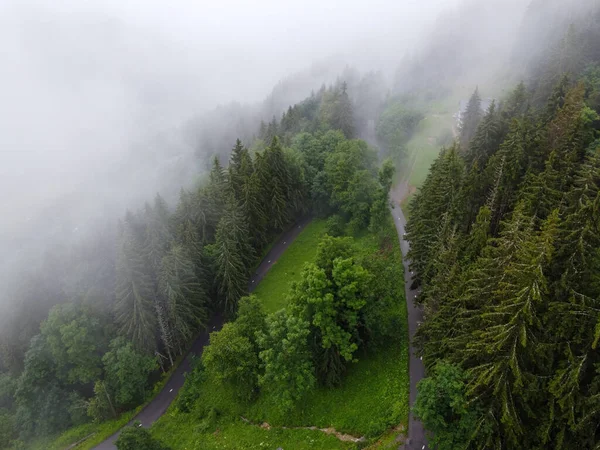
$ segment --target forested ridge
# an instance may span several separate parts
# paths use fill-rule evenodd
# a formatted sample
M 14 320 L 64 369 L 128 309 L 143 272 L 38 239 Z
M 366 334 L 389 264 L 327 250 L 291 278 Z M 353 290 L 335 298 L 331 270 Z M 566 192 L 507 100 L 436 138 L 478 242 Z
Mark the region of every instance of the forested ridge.
M 572 10 L 560 0 L 532 0 L 522 21 L 513 21 L 501 31 L 485 26 L 503 1 L 470 1 L 439 19 L 424 48 L 401 61 L 391 88 L 379 71 L 362 74 L 347 66 L 334 83 L 310 90 L 319 74 L 284 80 L 260 106 L 227 105 L 185 126 L 197 148 L 178 164 L 189 165 L 167 194 L 146 193 L 149 203 L 133 205 L 80 241 L 69 225 L 58 234 L 75 235 L 52 245 L 6 285 L 4 296 L 10 299 L 0 320 L 0 448 L 41 448 L 64 430 L 78 429 L 69 444 L 89 434 L 85 426 L 109 424 L 107 437 L 127 422 L 135 410 L 154 396 L 212 318 L 226 323 L 212 335 L 168 413 L 151 430 L 130 428 L 122 434 L 121 448 L 164 449 L 160 441 L 182 449 L 192 445 L 221 448 L 227 436 L 255 446 L 266 437 L 240 428 L 240 416 L 256 424 L 268 421 L 277 431 L 267 436 L 271 444 L 298 443 L 290 428 L 337 423 L 373 444 L 389 431 L 394 446 L 407 421 L 408 400 L 405 396 L 407 353 L 402 266 L 389 210 L 392 181 L 409 184 L 414 166 L 428 167 L 423 141 L 439 155 L 405 211 L 413 283 L 426 316 L 417 333 L 417 343 L 427 369 L 414 411 L 430 433 L 430 446 L 442 449 L 600 449 L 600 217 L 600 9 L 594 0 L 574 0 Z M 315 245 L 315 258 L 297 271 L 297 280 L 275 304 L 286 307 L 270 315 L 248 288 L 257 266 L 284 231 L 311 218 L 326 230 Z M 306 434 L 301 443 L 312 447 L 315 435 Z M 496 48 L 504 53 L 487 65 Z M 47 223 L 49 228 L 62 228 L 58 220 Z M 473 95 L 464 102 L 465 84 Z M 510 36 L 516 43 L 499 45 Z
M 247 294 L 251 274 L 270 242 L 302 216 L 334 216 L 331 233 L 340 227 L 377 232 L 388 223 L 388 194 L 394 169 L 388 161 L 379 172 L 377 153 L 363 141 L 354 138 L 356 120 L 345 82 L 333 86 L 325 87 L 258 129 L 251 150 L 237 140 L 225 165 L 215 155 L 208 177 L 194 190 L 181 190 L 178 203 L 171 208 L 160 195 L 137 211 L 128 211 L 118 224 L 115 247 L 100 252 L 115 251 L 114 264 L 104 260 L 105 270 L 96 273 L 114 281 L 94 280 L 86 292 L 52 308 L 20 361 L 18 342 L 4 340 L 2 384 L 2 445 L 18 446 L 36 436 L 50 435 L 75 424 L 112 419 L 150 398 L 153 383 L 181 357 L 212 315 L 219 314 L 230 320 L 238 316 L 238 301 Z M 348 302 L 348 312 L 338 318 L 341 328 L 332 331 L 333 322 L 320 325 L 322 332 L 310 331 L 315 348 L 307 347 L 298 354 L 297 369 L 304 368 L 307 376 L 305 386 L 291 386 L 292 381 L 275 381 L 272 374 L 288 363 L 276 361 L 278 332 L 308 338 L 310 314 L 298 305 L 296 314 L 275 316 L 266 323 L 257 303 L 246 303 L 244 311 L 255 312 L 263 325 L 252 324 L 245 334 L 228 324 L 218 336 L 230 349 L 233 341 L 240 344 L 230 363 L 246 361 L 246 367 L 231 375 L 222 363 L 205 364 L 218 372 L 221 379 L 238 382 L 241 397 L 254 398 L 259 384 L 280 389 L 282 409 L 289 408 L 317 381 L 335 385 L 359 346 L 369 341 L 380 342 L 388 326 L 373 321 L 388 308 L 385 303 L 364 313 L 366 290 L 382 292 L 363 284 L 377 282 L 366 268 L 384 261 L 353 262 L 348 240 L 331 241 L 329 265 L 338 255 L 348 257 L 342 268 L 316 267 L 307 277 L 331 276 L 332 287 L 355 276 L 358 292 L 344 291 L 336 302 Z M 216 337 L 204 359 L 217 361 L 227 355 Z M 315 352 L 323 360 L 314 367 L 309 356 Z M 259 351 L 267 372 L 259 370 Z M 264 328 L 260 343 L 252 336 Z M 360 293 L 360 301 L 351 299 Z M 105 290 L 97 293 L 98 284 Z M 85 276 L 78 281 L 87 284 Z
M 411 245 L 409 256 L 415 284 L 421 287 L 418 301 L 425 310 L 425 320 L 416 334 L 429 377 L 420 383 L 415 412 L 432 434 L 431 444 L 443 449 L 565 449 L 600 448 L 600 364 L 598 345 L 600 338 L 600 219 L 600 121 L 597 10 L 594 15 L 571 25 L 564 36 L 541 57 L 529 82 L 517 86 L 512 92 L 482 112 L 480 93 L 476 90 L 467 106 L 459 142 L 443 150 L 431 167 L 427 179 L 411 203 L 406 235 Z

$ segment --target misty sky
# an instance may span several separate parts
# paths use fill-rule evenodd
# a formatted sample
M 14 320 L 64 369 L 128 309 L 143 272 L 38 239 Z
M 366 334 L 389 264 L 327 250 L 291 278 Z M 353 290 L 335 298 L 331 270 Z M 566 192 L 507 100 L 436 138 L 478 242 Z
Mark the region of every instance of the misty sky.
M 178 124 L 196 113 L 233 100 L 251 102 L 263 99 L 278 80 L 332 54 L 339 55 L 360 68 L 392 70 L 401 58 L 426 31 L 441 10 L 454 5 L 456 0 L 391 0 L 351 1 L 307 0 L 297 1 L 263 0 L 245 1 L 219 0 L 214 2 L 175 0 L 170 2 L 151 0 L 63 0 L 59 1 L 5 0 L 0 3 L 0 186 L 5 195 L 0 206 L 3 221 L 0 232 L 10 232 L 10 224 L 19 224 L 47 202 L 74 191 L 89 179 L 101 185 L 104 171 L 118 165 L 132 143 L 141 140 L 159 130 Z

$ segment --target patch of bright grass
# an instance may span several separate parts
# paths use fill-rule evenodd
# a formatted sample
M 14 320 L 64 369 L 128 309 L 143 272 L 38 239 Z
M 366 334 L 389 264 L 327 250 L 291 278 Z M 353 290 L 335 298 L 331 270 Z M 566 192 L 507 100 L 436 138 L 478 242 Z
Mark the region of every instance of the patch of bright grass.
M 299 281 L 303 266 L 307 262 L 313 261 L 316 256 L 317 245 L 325 233 L 327 221 L 316 219 L 309 223 L 270 270 L 253 293 L 262 301 L 266 312 L 270 313 L 275 312 L 285 306 L 286 297 L 293 281 Z
M 288 417 L 281 419 L 270 406 L 268 398 L 262 396 L 247 414 L 257 422 L 266 421 L 271 424 L 291 426 L 302 426 L 333 427 L 338 431 L 356 436 L 374 437 L 401 423 L 406 424 L 408 420 L 408 399 L 409 395 L 408 372 L 408 349 L 406 340 L 400 340 L 370 355 L 358 355 L 360 361 L 350 366 L 341 385 L 333 389 L 319 387 L 308 395 L 304 402 L 297 407 Z
M 440 138 L 445 134 L 452 133 L 452 127 L 454 120 L 451 114 L 428 114 L 419 124 L 417 131 L 407 145 L 408 159 L 403 171 L 408 178 L 409 184 L 413 186 L 420 186 L 426 178 L 431 164 L 438 155 L 442 145 Z
M 152 434 L 174 450 L 190 450 L 194 449 L 211 450 L 231 450 L 264 449 L 274 450 L 278 448 L 303 450 L 308 449 L 321 450 L 354 449 L 356 444 L 341 441 L 333 436 L 325 434 L 317 430 L 272 428 L 268 430 L 261 427 L 243 422 L 241 418 L 233 419 L 220 419 L 207 430 L 202 430 L 201 422 L 190 414 L 173 413 L 172 417 L 168 420 L 162 419 L 151 428 Z

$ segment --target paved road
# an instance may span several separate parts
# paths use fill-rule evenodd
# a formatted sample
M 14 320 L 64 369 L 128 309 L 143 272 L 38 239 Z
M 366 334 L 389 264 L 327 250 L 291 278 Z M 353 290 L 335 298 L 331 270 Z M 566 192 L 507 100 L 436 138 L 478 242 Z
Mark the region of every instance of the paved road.
M 405 258 L 410 248 L 408 243 L 404 238 L 406 220 L 397 200 L 395 203 L 395 207 L 392 211 L 396 228 L 400 239 L 402 253 L 404 257 L 405 289 L 408 312 L 408 320 L 410 340 L 410 355 L 409 364 L 410 386 L 410 407 L 412 408 L 416 399 L 417 393 L 417 384 L 424 376 L 424 367 L 422 361 L 416 354 L 416 350 L 414 346 L 414 335 L 419 325 L 423 320 L 423 313 L 420 307 L 416 306 L 414 301 L 419 291 L 410 289 L 412 282 L 412 276 L 409 267 L 409 261 Z M 415 419 L 411 411 L 409 414 L 408 437 L 407 441 L 398 449 L 411 450 L 423 450 L 428 449 L 424 428 L 421 422 Z
M 162 416 L 178 393 L 179 389 L 183 386 L 185 379 L 184 374 L 190 370 L 190 365 L 193 355 L 201 355 L 204 347 L 208 342 L 210 332 L 220 329 L 224 322 L 222 316 L 216 315 L 211 320 L 206 330 L 200 334 L 193 344 L 187 356 L 173 374 L 163 389 L 130 423 L 134 421 L 140 421 L 143 427 L 148 427 Z M 281 236 L 265 257 L 254 273 L 249 283 L 249 291 L 252 292 L 274 264 L 310 221 L 310 218 L 304 218 Z M 116 449 L 115 443 L 120 432 L 118 431 L 96 447 L 95 450 L 112 450 Z

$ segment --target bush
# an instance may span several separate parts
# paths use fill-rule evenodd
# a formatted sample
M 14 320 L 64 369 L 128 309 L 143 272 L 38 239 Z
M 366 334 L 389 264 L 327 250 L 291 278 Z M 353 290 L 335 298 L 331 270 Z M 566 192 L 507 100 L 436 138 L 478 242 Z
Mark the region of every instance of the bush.
M 185 375 L 185 382 L 177 398 L 176 404 L 176 408 L 183 413 L 190 413 L 194 404 L 200 396 L 201 389 L 201 384 L 204 382 L 205 378 L 204 368 L 201 359 L 196 357 L 192 362 L 192 370 Z
M 332 216 L 327 220 L 326 225 L 326 233 L 334 237 L 338 237 L 344 235 L 344 232 L 346 224 L 344 219 L 341 215 L 337 215 L 337 214 Z
M 258 374 L 259 366 L 258 355 L 254 344 L 245 336 L 241 335 L 242 328 L 234 322 L 225 324 L 221 330 L 210 334 L 210 344 L 203 350 L 202 361 L 206 371 L 210 377 L 223 383 L 227 383 L 236 388 L 236 393 L 240 400 L 251 400 L 256 395 L 258 386 Z
M 141 427 L 140 422 L 136 422 L 132 425 L 123 429 L 116 442 L 116 446 L 118 450 L 169 450 L 169 448 L 164 445 L 159 441 L 151 436 L 150 432 L 146 429 Z
M 0 408 L 0 448 L 2 448 L 4 444 L 8 442 L 13 438 L 15 433 L 14 428 L 13 418 L 10 414 L 8 410 Z
M 211 408 L 209 412 L 205 418 L 197 425 L 195 431 L 199 433 L 205 433 L 210 431 L 214 429 L 216 425 L 218 417 L 218 412 L 215 408 Z

